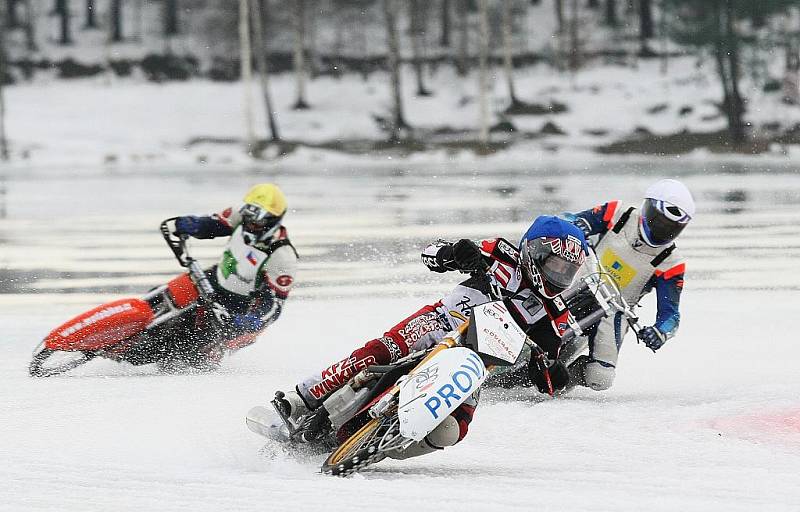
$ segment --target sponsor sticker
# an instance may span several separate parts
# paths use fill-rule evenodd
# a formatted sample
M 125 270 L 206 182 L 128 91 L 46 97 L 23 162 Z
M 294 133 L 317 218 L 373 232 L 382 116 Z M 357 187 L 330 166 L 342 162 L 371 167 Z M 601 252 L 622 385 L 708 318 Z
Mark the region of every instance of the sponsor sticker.
M 602 265 L 607 272 L 621 288 L 627 287 L 636 276 L 637 272 L 635 268 L 630 265 L 624 260 L 619 257 L 611 248 L 604 250 L 600 260 Z

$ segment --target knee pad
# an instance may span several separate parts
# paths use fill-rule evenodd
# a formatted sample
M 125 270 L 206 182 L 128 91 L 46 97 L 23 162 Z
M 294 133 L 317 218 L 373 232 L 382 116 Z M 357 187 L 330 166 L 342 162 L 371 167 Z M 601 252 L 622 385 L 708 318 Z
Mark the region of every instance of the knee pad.
M 615 376 L 615 367 L 604 364 L 598 361 L 588 361 L 585 366 L 584 371 L 584 377 L 585 385 L 596 391 L 607 390 L 612 386 Z
M 453 445 L 457 443 L 460 435 L 459 426 L 457 420 L 451 416 L 447 416 L 437 427 L 422 440 L 411 445 L 407 449 L 387 452 L 387 456 L 391 458 L 400 460 L 427 454 Z

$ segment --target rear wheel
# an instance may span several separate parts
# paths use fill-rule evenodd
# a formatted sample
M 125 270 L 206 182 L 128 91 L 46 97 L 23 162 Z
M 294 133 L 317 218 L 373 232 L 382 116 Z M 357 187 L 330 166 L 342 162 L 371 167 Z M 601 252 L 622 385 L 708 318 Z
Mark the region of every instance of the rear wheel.
M 351 436 L 328 457 L 321 467 L 321 472 L 337 476 L 347 476 L 381 460 L 386 457 L 386 452 L 400 447 L 409 441 L 400 435 L 399 426 L 399 419 L 396 413 L 372 420 Z
M 92 352 L 74 351 L 66 351 L 54 350 L 46 348 L 43 341 L 35 351 L 29 367 L 29 374 L 33 377 L 48 377 L 64 373 L 77 367 L 87 362 L 95 357 L 96 353 Z

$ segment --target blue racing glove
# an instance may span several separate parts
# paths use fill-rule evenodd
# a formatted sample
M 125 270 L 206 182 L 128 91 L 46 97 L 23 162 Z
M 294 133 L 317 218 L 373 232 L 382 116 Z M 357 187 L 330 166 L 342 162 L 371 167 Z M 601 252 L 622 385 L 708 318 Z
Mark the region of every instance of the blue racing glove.
M 201 227 L 201 222 L 199 218 L 195 216 L 182 216 L 175 219 L 175 228 L 174 233 L 177 235 L 188 235 L 192 236 L 197 234 Z
M 578 217 L 570 222 L 577 227 L 583 232 L 586 239 L 588 240 L 591 235 L 591 227 L 589 223 L 585 218 Z
M 638 339 L 654 352 L 663 346 L 666 341 L 666 337 L 655 327 L 649 326 L 641 329 L 638 334 Z
M 253 332 L 258 331 L 264 327 L 265 323 L 263 319 L 258 315 L 254 313 L 245 313 L 243 314 L 236 314 L 232 315 L 232 322 L 235 327 L 242 330 Z

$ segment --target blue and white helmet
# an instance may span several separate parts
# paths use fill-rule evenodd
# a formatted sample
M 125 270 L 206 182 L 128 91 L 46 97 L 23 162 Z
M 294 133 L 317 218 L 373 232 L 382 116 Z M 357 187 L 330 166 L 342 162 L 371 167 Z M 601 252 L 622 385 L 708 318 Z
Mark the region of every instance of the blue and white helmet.
M 575 275 L 588 254 L 588 246 L 583 232 L 577 227 L 565 220 L 554 216 L 541 216 L 536 219 L 522 238 L 520 246 L 520 264 L 523 275 L 533 287 L 543 296 L 553 298 L 570 286 Z
M 652 247 L 658 247 L 666 245 L 674 241 L 683 230 L 695 214 L 695 204 L 690 192 L 681 182 L 670 179 L 664 179 L 654 184 L 647 189 L 641 209 L 639 229 L 642 241 Z

